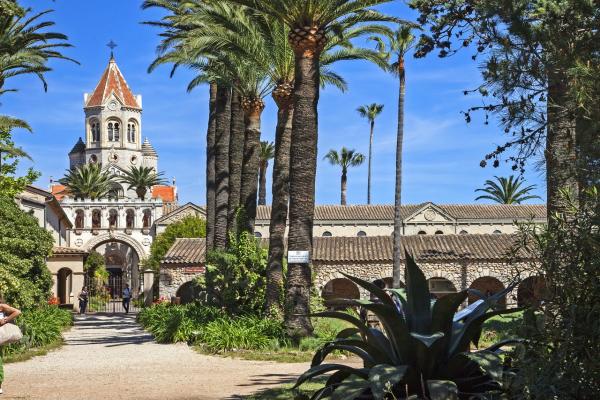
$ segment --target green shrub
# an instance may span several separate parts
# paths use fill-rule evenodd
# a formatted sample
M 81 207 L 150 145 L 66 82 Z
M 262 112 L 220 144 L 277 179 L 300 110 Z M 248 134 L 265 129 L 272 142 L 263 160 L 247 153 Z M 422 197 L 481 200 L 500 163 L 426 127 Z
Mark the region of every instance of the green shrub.
M 243 317 L 231 318 L 227 317 L 214 320 L 203 327 L 197 340 L 197 343 L 208 350 L 216 352 L 235 350 L 258 350 L 278 347 L 284 340 L 285 336 L 283 326 L 281 322 L 270 319 L 253 316 L 241 316 Z
M 35 309 L 25 310 L 22 315 L 15 320 L 16 325 L 20 327 L 24 336 L 21 342 L 2 347 L 5 355 L 20 353 L 33 348 L 49 345 L 61 339 L 62 331 L 67 327 L 72 325 L 72 313 L 67 310 L 61 309 L 55 306 L 46 306 Z

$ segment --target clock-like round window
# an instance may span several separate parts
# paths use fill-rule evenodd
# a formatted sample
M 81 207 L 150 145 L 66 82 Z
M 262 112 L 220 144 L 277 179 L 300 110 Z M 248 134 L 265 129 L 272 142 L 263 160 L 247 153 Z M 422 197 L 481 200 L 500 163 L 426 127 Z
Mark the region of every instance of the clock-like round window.
M 115 100 L 111 101 L 108 105 L 109 110 L 114 111 L 117 109 L 118 105 L 118 104 Z
M 117 154 L 115 153 L 111 153 L 108 158 L 110 163 L 117 163 L 119 158 Z
M 97 163 L 98 160 L 96 155 L 94 154 L 90 156 L 89 162 L 92 163 Z
M 435 219 L 436 215 L 436 212 L 433 210 L 430 209 L 426 211 L 425 210 L 424 217 L 427 221 L 431 221 Z
M 132 165 L 136 165 L 138 161 L 138 160 L 137 156 L 133 155 L 132 157 L 131 155 L 130 161 Z

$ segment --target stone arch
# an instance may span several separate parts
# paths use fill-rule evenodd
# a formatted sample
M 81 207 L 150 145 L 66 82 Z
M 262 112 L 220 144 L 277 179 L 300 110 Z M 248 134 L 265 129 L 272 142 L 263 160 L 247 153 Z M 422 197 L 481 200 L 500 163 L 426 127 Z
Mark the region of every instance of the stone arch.
M 457 292 L 456 286 L 449 279 L 442 277 L 432 277 L 427 280 L 429 287 L 430 293 L 438 299 L 448 294 Z
M 56 295 L 59 300 L 59 304 L 69 304 L 70 300 L 70 296 L 73 290 L 73 271 L 69 268 L 64 267 L 58 270 L 57 275 L 57 291 Z
M 360 292 L 358 286 L 348 279 L 346 278 L 334 278 L 327 282 L 324 286 L 321 294 L 326 306 L 346 308 L 337 304 L 333 304 L 334 301 L 340 299 L 360 299 Z
M 474 280 L 471 284 L 469 288 L 478 290 L 484 294 L 489 296 L 500 292 L 505 289 L 504 284 L 498 279 L 494 277 L 490 276 L 483 276 Z M 471 304 L 480 299 L 479 297 L 473 294 L 469 294 L 468 299 L 468 303 Z M 506 308 L 506 295 L 500 300 L 499 304 L 502 308 Z
M 517 302 L 519 307 L 533 306 L 537 305 L 545 299 L 547 290 L 545 278 L 540 276 L 530 276 L 522 281 L 518 286 L 517 291 Z
M 203 292 L 201 287 L 198 285 L 194 279 L 190 279 L 180 285 L 176 292 L 175 297 L 179 299 L 179 304 L 187 304 L 192 302 L 201 298 Z
M 130 237 L 129 235 L 125 235 L 120 233 L 106 233 L 97 236 L 89 241 L 85 244 L 85 248 L 88 252 L 103 244 L 110 242 L 120 242 L 128 245 L 135 250 L 140 260 L 144 259 L 148 255 L 146 251 L 142 245 L 138 242 Z

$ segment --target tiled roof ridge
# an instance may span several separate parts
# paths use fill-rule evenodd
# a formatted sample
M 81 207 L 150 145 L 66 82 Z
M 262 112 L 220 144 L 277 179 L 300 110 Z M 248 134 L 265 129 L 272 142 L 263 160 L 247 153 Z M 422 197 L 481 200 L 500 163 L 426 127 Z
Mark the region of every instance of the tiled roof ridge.
M 112 94 L 127 107 L 141 109 L 126 80 L 120 70 L 115 60 L 111 58 L 108 65 L 91 95 L 90 95 L 86 104 L 86 107 L 94 107 L 102 105 L 107 98 Z M 114 82 L 115 89 L 111 88 L 111 83 Z

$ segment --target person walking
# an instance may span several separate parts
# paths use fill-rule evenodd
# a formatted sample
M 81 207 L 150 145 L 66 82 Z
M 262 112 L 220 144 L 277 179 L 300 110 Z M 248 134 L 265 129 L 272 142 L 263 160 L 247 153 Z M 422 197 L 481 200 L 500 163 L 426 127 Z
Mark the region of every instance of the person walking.
M 5 325 L 11 322 L 21 314 L 21 311 L 5 303 L 4 299 L 0 297 L 0 327 Z M 3 394 L 2 385 L 4 378 L 4 374 L 3 361 L 0 353 L 0 395 Z
M 132 295 L 132 291 L 128 284 L 126 282 L 124 290 L 123 288 L 122 304 L 124 309 L 125 309 L 125 313 L 129 314 L 129 308 L 130 302 Z
M 89 299 L 89 294 L 87 289 L 88 288 L 84 286 L 78 296 L 79 304 L 79 313 L 81 314 L 85 314 L 86 312 Z

